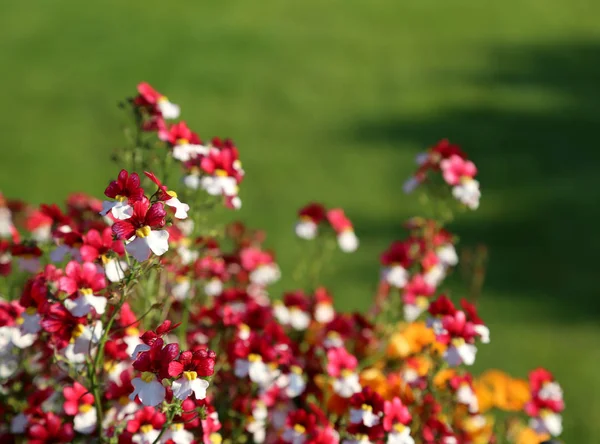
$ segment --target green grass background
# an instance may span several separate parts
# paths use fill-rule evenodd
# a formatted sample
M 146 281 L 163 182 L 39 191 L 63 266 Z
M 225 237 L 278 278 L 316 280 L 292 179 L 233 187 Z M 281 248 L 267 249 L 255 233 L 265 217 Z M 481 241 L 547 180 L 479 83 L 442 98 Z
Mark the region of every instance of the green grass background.
M 492 344 L 481 347 L 476 368 L 499 367 L 521 376 L 538 364 L 552 369 L 566 391 L 565 442 L 597 443 L 600 435 L 600 305 L 597 272 L 599 198 L 597 130 L 600 126 L 600 3 L 593 0 L 506 0 L 502 2 L 409 0 L 233 1 L 126 2 L 122 1 L 85 2 L 72 1 L 4 2 L 0 6 L 0 188 L 7 196 L 39 202 L 55 201 L 78 189 L 100 196 L 107 182 L 119 169 L 109 161 L 109 153 L 123 142 L 117 100 L 133 93 L 137 82 L 146 79 L 182 106 L 185 120 L 204 137 L 232 136 L 240 148 L 247 175 L 242 192 L 244 207 L 239 217 L 269 231 L 268 244 L 277 248 L 284 274 L 291 271 L 299 250 L 291 232 L 297 208 L 313 198 L 346 208 L 362 241 L 359 254 L 335 257 L 336 270 L 327 279 L 342 310 L 367 307 L 378 277 L 378 253 L 392 240 L 403 235 L 399 223 L 421 211 L 416 198 L 403 196 L 400 186 L 414 168 L 413 156 L 443 136 L 461 144 L 479 166 L 483 195 L 480 211 L 460 217 L 452 226 L 466 246 L 486 242 L 491 254 L 481 313 L 492 329 Z M 278 288 L 292 285 L 288 276 Z

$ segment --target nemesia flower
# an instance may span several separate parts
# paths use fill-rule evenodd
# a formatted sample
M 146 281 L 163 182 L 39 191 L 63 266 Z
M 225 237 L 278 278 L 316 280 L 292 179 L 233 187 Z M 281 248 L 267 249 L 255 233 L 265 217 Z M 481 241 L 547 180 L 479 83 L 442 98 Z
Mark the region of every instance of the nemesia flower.
M 29 423 L 26 431 L 28 442 L 33 444 L 56 443 L 71 443 L 75 437 L 72 424 L 64 423 L 59 416 L 52 412 L 44 413 L 42 412 L 39 417 Z
M 95 265 L 90 262 L 80 264 L 74 261 L 70 261 L 65 268 L 66 275 L 59 280 L 59 289 L 72 297 L 76 295 L 74 299 L 68 298 L 63 301 L 65 307 L 73 316 L 80 317 L 87 315 L 93 308 L 97 314 L 103 314 L 105 310 L 107 302 L 106 297 L 94 295 L 106 287 L 106 281 L 103 273 L 99 272 Z
M 403 300 L 403 304 L 404 317 L 406 321 L 411 322 L 417 319 L 429 306 L 429 297 L 433 295 L 435 291 L 435 287 L 427 283 L 422 275 L 417 274 L 412 277 L 410 281 L 405 284 L 402 300 Z
M 103 201 L 103 210 L 99 213 L 104 216 L 110 211 L 113 217 L 118 220 L 124 220 L 130 218 L 133 214 L 133 203 L 144 199 L 144 192 L 141 186 L 140 178 L 137 173 L 130 174 L 124 169 L 119 172 L 117 180 L 110 182 L 105 191 L 105 195 L 115 201 Z
M 107 279 L 111 282 L 120 282 L 125 276 L 128 266 L 126 262 L 117 258 L 113 258 L 108 256 L 113 252 L 120 256 L 124 255 L 124 245 L 122 240 L 113 240 L 112 231 L 110 227 L 106 227 L 102 232 L 91 228 L 87 233 L 82 236 L 83 244 L 80 248 L 80 255 L 83 261 L 94 262 L 100 259 L 104 268 Z
M 352 225 L 342 209 L 337 208 L 327 211 L 327 218 L 332 227 L 337 234 L 338 244 L 341 250 L 348 253 L 353 252 L 358 248 L 359 242 L 356 236 Z
M 388 249 L 381 254 L 380 261 L 383 267 L 382 272 L 382 279 L 394 287 L 399 288 L 403 288 L 406 284 L 409 278 L 408 268 L 412 263 L 413 261 L 410 255 L 410 244 L 405 242 L 397 241 L 392 243 Z
M 553 375 L 547 370 L 542 368 L 538 368 L 529 374 L 529 381 L 531 393 L 531 400 L 525 405 L 525 411 L 531 418 L 529 426 L 539 434 L 549 434 L 552 436 L 559 436 L 562 432 L 562 417 L 560 414 L 564 409 L 564 405 L 562 388 L 554 379 Z
M 117 221 L 112 226 L 113 233 L 120 239 L 128 241 L 125 247 L 126 251 L 134 257 L 137 261 L 142 262 L 148 259 L 151 253 L 160 256 L 168 251 L 168 241 L 169 233 L 165 230 L 160 229 L 164 227 L 166 214 L 162 203 L 158 202 L 151 205 L 147 198 L 142 199 L 144 200 L 136 201 L 133 205 L 133 213 L 129 219 Z
M 63 406 L 64 410 L 67 415 L 74 416 L 74 431 L 84 434 L 90 434 L 95 430 L 97 422 L 97 415 L 95 407 L 93 406 L 94 398 L 92 394 L 84 387 L 76 381 L 72 386 L 68 386 L 63 389 L 63 395 L 65 399 Z
M 289 325 L 296 330 L 305 330 L 309 326 L 311 319 L 308 309 L 309 309 L 309 302 L 307 297 L 300 291 L 298 292 L 289 292 L 284 295 L 283 302 L 279 301 L 275 302 L 273 312 L 280 323 L 285 326 Z
M 472 376 L 468 373 L 462 376 L 456 375 L 450 379 L 449 384 L 455 394 L 455 398 L 458 403 L 466 405 L 468 408 L 470 413 L 477 413 L 479 410 L 478 400 L 475 392 L 473 386 Z
M 410 429 L 408 426 L 412 419 L 411 415 L 406 407 L 398 397 L 394 397 L 391 401 L 385 401 L 384 408 L 383 427 L 388 433 L 387 444 L 414 444 L 414 440 L 410 435 Z
M 319 287 L 314 291 L 315 302 L 316 302 L 313 310 L 314 318 L 318 323 L 326 324 L 330 322 L 334 319 L 335 315 L 335 311 L 333 307 L 333 300 L 331 296 L 324 287 Z
M 190 208 L 187 204 L 181 202 L 178 198 L 177 193 L 171 190 L 168 190 L 166 186 L 162 184 L 154 174 L 149 172 L 145 172 L 145 175 L 151 180 L 158 186 L 158 190 L 156 193 L 158 200 L 162 202 L 166 205 L 175 209 L 175 213 L 174 217 L 178 219 L 186 219 Z
M 302 444 L 310 442 L 309 437 L 314 433 L 316 426 L 316 416 L 303 410 L 297 410 L 289 414 L 286 423 L 286 427 L 281 437 L 282 442 L 294 444 Z
M 182 376 L 175 380 L 172 385 L 173 395 L 177 398 L 183 400 L 190 396 L 192 391 L 198 400 L 206 398 L 206 390 L 210 384 L 203 378 L 212 376 L 214 372 L 215 358 L 216 355 L 213 351 L 204 349 L 193 352 L 188 351 L 182 352 L 177 361 L 181 366 L 181 370 Z M 172 372 L 176 371 L 171 368 Z
M 334 392 L 344 398 L 348 398 L 361 390 L 359 381 L 359 377 L 355 370 L 358 364 L 356 357 L 348 353 L 345 348 L 340 347 L 328 350 L 327 355 L 327 369 L 328 375 L 334 378 L 333 386 Z
M 138 444 L 153 444 L 158 437 L 163 426 L 166 421 L 165 415 L 159 411 L 151 407 L 146 406 L 134 413 L 133 418 L 128 420 L 127 423 L 126 430 L 133 435 L 131 439 L 132 442 Z
M 20 270 L 31 273 L 35 273 L 39 271 L 41 267 L 40 258 L 43 253 L 41 249 L 35 245 L 25 244 L 17 244 L 12 246 L 12 250 L 11 252 L 12 256 L 17 258 L 17 263 Z
M 367 427 L 372 427 L 379 424 L 383 411 L 384 402 L 380 395 L 372 390 L 370 387 L 364 387 L 362 391 L 354 394 L 350 399 L 350 424 L 362 424 Z
M 181 121 L 171 126 L 167 132 L 166 139 L 172 147 L 172 154 L 174 158 L 182 162 L 186 162 L 201 155 L 204 156 L 208 154 L 209 148 L 203 146 L 201 141 L 197 134 L 190 130 L 185 122 Z
M 142 82 L 138 84 L 137 88 L 139 95 L 134 99 L 134 103 L 138 106 L 145 106 L 152 107 L 154 111 L 159 113 L 165 119 L 178 119 L 180 112 L 180 107 L 177 105 L 170 102 L 167 97 L 159 93 L 146 82 Z
M 449 185 L 457 185 L 465 178 L 472 178 L 477 174 L 477 170 L 473 162 L 467 160 L 455 154 L 445 159 L 440 162 L 440 167 L 442 171 L 444 179 Z
M 298 217 L 299 219 L 295 227 L 295 232 L 298 237 L 309 240 L 313 239 L 317 236 L 319 224 L 326 219 L 326 210 L 323 205 L 316 203 L 312 203 L 302 208 L 298 212 Z
M 281 274 L 278 265 L 274 262 L 274 258 L 272 254 L 253 247 L 248 247 L 241 250 L 239 254 L 242 267 L 248 271 L 251 282 L 258 284 L 262 286 L 266 286 L 275 282 L 280 278 Z

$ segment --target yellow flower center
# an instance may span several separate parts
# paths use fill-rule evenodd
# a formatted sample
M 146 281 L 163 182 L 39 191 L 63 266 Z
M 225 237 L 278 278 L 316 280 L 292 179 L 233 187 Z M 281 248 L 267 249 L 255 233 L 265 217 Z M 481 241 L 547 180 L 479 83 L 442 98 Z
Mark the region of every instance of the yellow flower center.
M 223 440 L 222 439 L 221 435 L 218 433 L 214 432 L 209 435 L 209 438 L 210 444 L 221 444 Z
M 181 138 L 176 140 L 176 144 L 180 145 L 184 145 L 189 144 L 189 141 L 187 139 Z
M 121 406 L 125 406 L 128 405 L 130 400 L 129 399 L 127 396 L 123 395 L 118 400 L 118 401 Z
M 400 423 L 396 423 L 393 427 L 393 428 L 395 432 L 400 433 L 404 431 L 406 427 L 406 426 Z
M 293 428 L 295 432 L 296 432 L 299 434 L 303 434 L 306 432 L 306 428 L 300 424 L 295 424 Z
M 350 377 L 353 373 L 351 370 L 347 369 L 342 369 L 340 373 L 342 378 L 346 378 Z
M 93 290 L 89 288 L 84 288 L 79 291 L 84 295 L 91 295 L 93 294 Z
M 139 330 L 135 327 L 128 327 L 125 331 L 126 335 L 131 336 L 139 336 Z
M 361 407 L 361 409 L 365 411 L 370 411 L 371 413 L 373 409 L 371 405 L 365 404 L 364 403 Z
M 151 228 L 148 226 L 144 226 L 140 228 L 138 228 L 135 232 L 136 236 L 140 238 L 144 238 L 148 236 L 151 232 Z
M 105 361 L 104 366 L 103 366 L 105 371 L 108 373 L 112 373 L 117 366 L 117 362 L 113 361 L 108 360 L 110 361 Z
M 227 177 L 228 175 L 226 171 L 221 169 L 216 169 L 214 175 L 220 177 Z
M 111 258 L 110 260 L 106 255 L 101 255 L 101 260 L 104 266 L 105 265 L 106 265 L 111 262 Z
M 73 330 L 72 333 L 72 338 L 77 338 L 81 336 L 84 333 L 85 329 L 84 325 L 82 324 L 77 324 Z
M 115 197 L 115 201 L 116 200 L 120 202 L 123 202 L 127 200 L 127 197 L 122 195 L 116 195 Z
M 193 371 L 184 371 L 183 374 L 186 379 L 190 381 L 195 380 L 197 377 L 197 372 Z
M 175 431 L 178 431 L 183 429 L 184 428 L 184 424 L 182 423 L 174 423 L 176 424 L 172 424 L 171 429 Z
M 90 411 L 92 408 L 92 406 L 88 404 L 84 404 L 79 407 L 79 411 L 82 413 L 86 413 Z
M 170 190 L 166 192 L 167 194 L 173 198 L 177 198 L 178 196 L 176 192 L 172 190 Z
M 150 424 L 146 424 L 140 427 L 140 431 L 144 434 L 146 434 L 152 431 L 155 428 Z
M 22 325 L 24 322 L 24 318 L 20 316 L 19 317 L 15 319 L 15 323 L 18 325 Z
M 291 366 L 290 370 L 292 371 L 290 372 L 297 374 L 297 375 L 301 375 L 302 373 L 302 369 L 300 367 L 296 366 Z
M 25 312 L 30 316 L 32 316 L 36 314 L 37 313 L 37 309 L 34 307 L 28 307 Z
M 429 305 L 428 300 L 427 298 L 423 296 L 420 296 L 416 298 L 416 304 L 418 308 L 424 309 L 428 308 Z
M 465 345 L 466 342 L 465 342 L 464 338 L 456 338 L 452 339 L 452 344 L 456 347 L 460 347 L 464 345 Z
M 155 378 L 155 377 L 154 373 L 150 372 L 143 372 L 141 376 L 141 378 L 144 382 L 148 383 L 152 382 Z
M 186 276 L 184 275 L 178 275 L 177 277 L 176 275 L 175 281 L 176 283 L 181 284 L 186 282 L 190 279 Z
M 167 96 L 163 96 L 165 95 L 161 96 L 158 100 L 158 103 L 163 103 L 168 102 L 168 100 Z
M 544 419 L 551 415 L 552 413 L 552 411 L 548 409 L 542 409 L 540 412 L 540 417 Z
M 249 362 L 257 362 L 262 360 L 262 358 L 260 355 L 256 354 L 249 354 L 248 359 Z

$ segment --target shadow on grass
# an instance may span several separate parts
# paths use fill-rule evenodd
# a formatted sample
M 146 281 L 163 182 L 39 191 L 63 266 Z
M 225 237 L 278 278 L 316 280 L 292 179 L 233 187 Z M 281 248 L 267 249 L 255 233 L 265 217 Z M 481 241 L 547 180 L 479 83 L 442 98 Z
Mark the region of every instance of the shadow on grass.
M 597 139 L 600 126 L 600 44 L 578 44 L 520 48 L 516 50 L 502 50 L 492 53 L 494 70 L 477 78 L 465 79 L 495 97 L 504 92 L 518 98 L 518 94 L 544 94 L 554 98 L 547 106 L 521 106 L 514 100 L 515 105 L 473 105 L 444 110 L 437 115 L 410 121 L 391 117 L 387 120 L 359 122 L 353 126 L 357 140 L 376 141 L 392 146 L 407 142 L 426 147 L 445 137 L 462 145 L 479 167 L 483 193 L 482 210 L 485 214 L 486 195 L 493 196 L 494 218 L 483 222 L 479 216 L 460 218 L 451 228 L 461 235 L 463 245 L 486 242 L 491 252 L 490 270 L 486 287 L 507 297 L 527 298 L 527 302 L 540 307 L 540 315 L 553 317 L 568 322 L 597 320 L 600 313 L 600 293 L 597 282 L 596 257 L 600 247 L 598 229 L 600 193 L 600 147 Z M 364 220 L 365 240 L 377 241 L 391 233 L 381 225 Z M 394 186 L 400 188 L 404 178 L 394 178 Z M 389 221 L 390 226 L 397 226 L 395 222 Z

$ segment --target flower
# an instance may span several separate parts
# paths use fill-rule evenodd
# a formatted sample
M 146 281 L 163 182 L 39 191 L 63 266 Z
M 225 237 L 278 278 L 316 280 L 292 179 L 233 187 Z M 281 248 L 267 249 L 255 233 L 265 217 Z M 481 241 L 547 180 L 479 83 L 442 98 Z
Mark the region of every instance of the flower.
M 318 203 L 310 203 L 298 211 L 298 221 L 295 227 L 295 232 L 298 237 L 309 240 L 314 239 L 318 233 L 318 227 L 321 222 L 325 220 L 326 216 L 326 211 L 324 206 Z
M 175 213 L 174 217 L 178 219 L 186 219 L 190 208 L 187 204 L 183 203 L 179 200 L 177 195 L 174 191 L 168 190 L 166 186 L 162 184 L 158 178 L 154 174 L 150 172 L 145 172 L 145 175 L 153 181 L 158 187 L 156 194 L 159 201 L 164 202 L 164 204 L 175 209 Z
M 346 348 L 340 347 L 328 350 L 327 355 L 327 371 L 329 375 L 334 378 L 333 387 L 335 393 L 344 398 L 349 398 L 355 393 L 360 392 L 361 389 L 359 381 L 359 377 L 355 370 L 358 364 L 356 357 L 347 352 Z
M 66 414 L 74 417 L 74 430 L 83 434 L 90 434 L 95 430 L 97 422 L 97 415 L 95 407 L 93 407 L 94 399 L 93 395 L 84 387 L 80 384 L 76 382 L 71 386 L 66 386 L 63 390 L 63 394 L 65 401 L 63 408 Z
M 104 313 L 106 307 L 107 301 L 106 297 L 94 295 L 106 287 L 106 283 L 104 273 L 99 272 L 96 266 L 92 262 L 87 262 L 80 264 L 74 261 L 70 261 L 65 268 L 65 276 L 59 279 L 59 289 L 71 297 L 76 296 L 75 298 L 68 298 L 63 301 L 65 307 L 74 317 L 81 317 L 87 315 L 93 308 L 99 316 Z
M 181 121 L 171 126 L 166 134 L 166 139 L 172 148 L 172 154 L 174 158 L 182 162 L 187 162 L 199 156 L 206 156 L 210 149 L 202 145 L 202 142 L 196 133 L 190 130 L 185 122 Z
M 388 435 L 387 444 L 414 444 L 414 440 L 410 435 L 410 427 L 408 427 L 412 419 L 411 415 L 406 407 L 398 397 L 394 397 L 391 401 L 385 401 L 384 406 L 383 426 Z
M 158 256 L 168 251 L 168 242 L 169 234 L 167 230 L 160 230 L 164 227 L 166 213 L 162 203 L 158 202 L 151 205 L 148 199 L 144 198 L 143 200 L 137 201 L 133 204 L 133 213 L 129 219 L 115 222 L 112 226 L 113 233 L 120 239 L 129 241 L 125 247 L 126 251 L 140 262 L 147 260 L 152 252 Z
M 203 349 L 192 353 L 189 351 L 182 352 L 177 362 L 181 365 L 180 377 L 173 382 L 172 387 L 174 396 L 179 399 L 183 400 L 190 396 L 192 392 L 198 400 L 206 398 L 206 390 L 209 385 L 208 381 L 202 379 L 213 375 L 216 355 L 214 351 Z
M 158 92 L 146 82 L 142 82 L 137 85 L 138 95 L 134 100 L 134 102 L 137 106 L 150 107 L 154 113 L 159 113 L 165 119 L 178 119 L 180 112 L 180 107 L 177 105 L 169 101 L 167 97 Z
M 531 418 L 529 426 L 539 434 L 549 434 L 553 436 L 559 436 L 562 432 L 562 417 L 560 414 L 564 409 L 563 392 L 559 384 L 555 381 L 553 376 L 550 372 L 543 368 L 539 368 L 529 373 L 529 382 L 531 393 L 531 399 L 525 406 L 525 411 Z
M 106 276 L 110 282 L 120 282 L 125 276 L 125 271 L 128 269 L 127 262 L 109 256 L 113 252 L 120 256 L 124 255 L 124 245 L 122 240 L 113 240 L 113 235 L 110 227 L 106 227 L 102 231 L 91 229 L 82 237 L 84 243 L 80 248 L 80 255 L 83 261 L 94 262 L 100 259 L 105 271 Z
M 29 423 L 26 432 L 28 438 L 28 442 L 32 444 L 71 443 L 75 436 L 72 425 L 68 423 L 64 423 L 59 416 L 51 412 L 40 412 L 40 416 Z
M 440 161 L 440 166 L 444 179 L 448 184 L 453 186 L 457 185 L 466 178 L 472 179 L 477 174 L 477 170 L 475 166 L 472 162 L 455 154 Z
M 126 170 L 122 169 L 119 174 L 117 180 L 110 182 L 105 191 L 105 195 L 115 201 L 104 201 L 102 211 L 99 213 L 104 216 L 110 211 L 113 217 L 118 220 L 124 220 L 130 218 L 133 213 L 132 203 L 144 199 L 144 192 L 140 184 L 140 179 L 137 173 L 130 174 Z
M 356 251 L 359 245 L 359 241 L 354 232 L 353 226 L 350 221 L 346 216 L 343 210 L 339 208 L 332 209 L 327 212 L 327 218 L 332 227 L 337 234 L 338 245 L 342 251 L 347 253 Z

